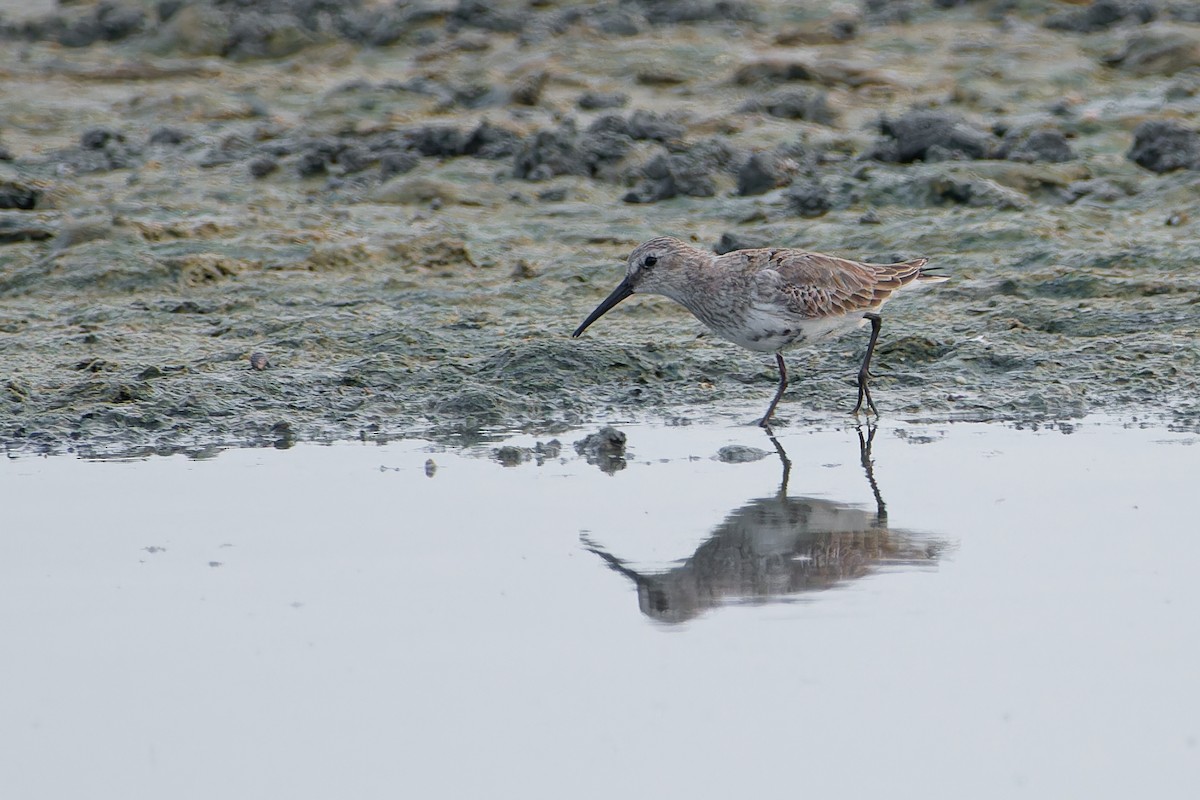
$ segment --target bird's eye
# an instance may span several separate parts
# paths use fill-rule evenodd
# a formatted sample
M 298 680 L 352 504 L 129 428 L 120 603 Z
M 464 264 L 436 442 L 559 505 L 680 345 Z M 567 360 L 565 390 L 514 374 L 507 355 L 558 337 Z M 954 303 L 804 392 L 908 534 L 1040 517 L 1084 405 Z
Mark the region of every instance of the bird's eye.
M 652 267 L 656 264 L 658 260 L 656 256 L 652 255 L 645 256 L 645 258 L 643 263 L 645 267 Z

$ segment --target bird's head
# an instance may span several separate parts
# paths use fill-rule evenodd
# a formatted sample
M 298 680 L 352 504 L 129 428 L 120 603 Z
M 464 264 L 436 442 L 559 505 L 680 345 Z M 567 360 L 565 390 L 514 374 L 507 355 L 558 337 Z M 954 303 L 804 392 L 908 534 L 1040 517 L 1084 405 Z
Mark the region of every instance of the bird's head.
M 635 292 L 673 296 L 676 290 L 685 284 L 684 272 L 690 254 L 697 251 L 676 239 L 665 236 L 645 242 L 634 249 L 627 260 L 625 277 L 612 293 L 591 313 L 573 334 L 576 338 L 597 319 Z

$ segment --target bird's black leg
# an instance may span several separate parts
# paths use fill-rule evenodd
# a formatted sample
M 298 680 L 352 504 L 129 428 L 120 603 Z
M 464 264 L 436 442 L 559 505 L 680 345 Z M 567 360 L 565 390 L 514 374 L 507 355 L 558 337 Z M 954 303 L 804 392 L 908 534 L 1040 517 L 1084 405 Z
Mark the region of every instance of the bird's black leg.
M 881 316 L 875 313 L 865 313 L 864 318 L 871 321 L 871 335 L 863 363 L 858 375 L 858 401 L 852 413 L 857 415 L 861 409 L 865 398 L 869 410 L 878 416 L 878 412 L 872 399 L 868 384 L 871 375 L 869 369 L 872 356 L 881 328 Z
M 781 353 L 777 352 L 775 355 L 780 375 L 780 382 L 776 393 L 765 414 L 758 424 L 765 429 L 770 430 L 769 421 L 786 388 L 787 382 L 787 376 L 785 363 Z

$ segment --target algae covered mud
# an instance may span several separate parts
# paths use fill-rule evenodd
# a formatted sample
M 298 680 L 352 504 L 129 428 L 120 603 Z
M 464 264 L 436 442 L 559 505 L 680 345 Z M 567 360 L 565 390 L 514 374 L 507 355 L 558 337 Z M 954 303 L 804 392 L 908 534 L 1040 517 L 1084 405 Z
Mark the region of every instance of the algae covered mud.
M 748 422 L 772 392 L 772 362 L 710 338 L 683 310 L 653 298 L 626 303 L 584 341 L 568 335 L 619 278 L 624 257 L 639 241 L 666 234 L 719 250 L 770 243 L 882 262 L 924 256 L 954 278 L 935 290 L 888 305 L 877 360 L 876 400 L 883 412 L 911 419 L 1047 420 L 1096 412 L 1156 416 L 1182 429 L 1199 427 L 1196 199 L 1200 181 L 1200 13 L 1182 3 L 928 3 L 610 2 L 157 2 L 0 4 L 0 435 L 8 449 L 123 453 L 170 452 L 225 445 L 408 435 L 473 437 L 498 429 L 548 430 L 619 414 L 674 419 L 743 414 Z M 866 334 L 789 355 L 792 381 L 779 413 L 793 425 L 849 411 Z

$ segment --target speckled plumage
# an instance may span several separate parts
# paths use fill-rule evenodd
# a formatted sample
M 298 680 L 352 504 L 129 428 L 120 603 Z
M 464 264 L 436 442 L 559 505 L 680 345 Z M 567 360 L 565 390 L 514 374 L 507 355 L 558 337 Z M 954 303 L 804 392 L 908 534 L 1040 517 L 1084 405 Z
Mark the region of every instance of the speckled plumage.
M 776 396 L 760 424 L 766 427 L 787 383 L 782 349 L 840 334 L 872 322 L 872 336 L 859 377 L 858 413 L 865 399 L 872 412 L 876 410 L 868 388 L 869 364 L 880 326 L 879 309 L 896 291 L 919 284 L 945 281 L 946 277 L 923 274 L 926 258 L 893 264 L 871 264 L 802 250 L 769 248 L 740 250 L 718 256 L 667 236 L 641 243 L 629 256 L 625 278 L 572 335 L 578 337 L 590 324 L 631 294 L 638 292 L 664 295 L 684 306 L 717 335 L 752 351 L 775 352 L 782 379 Z

